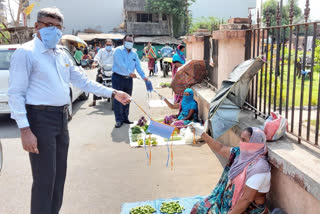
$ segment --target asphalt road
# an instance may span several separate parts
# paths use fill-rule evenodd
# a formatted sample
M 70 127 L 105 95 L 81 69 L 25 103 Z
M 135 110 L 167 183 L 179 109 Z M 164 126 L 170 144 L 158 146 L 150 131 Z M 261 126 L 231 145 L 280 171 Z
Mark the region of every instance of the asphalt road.
M 114 116 L 109 103 L 101 100 L 95 108 L 88 107 L 92 95 L 89 100 L 75 103 L 73 120 L 69 123 L 70 139 L 71 139 L 69 153 L 67 178 L 65 188 L 65 195 L 61 214 L 116 214 L 120 213 L 122 203 L 149 200 L 160 198 L 183 197 L 209 194 L 217 183 L 222 171 L 222 165 L 217 156 L 204 144 L 194 146 L 188 145 L 174 146 L 174 170 L 165 167 L 167 156 L 167 147 L 158 147 L 152 148 L 152 165 L 148 166 L 144 148 L 130 148 L 128 133 L 129 126 L 125 126 L 119 129 L 114 128 Z M 2 142 L 4 151 L 4 167 L 0 179 L 0 214 L 28 214 L 30 207 L 31 171 L 27 153 L 23 151 L 19 136 L 19 132 L 14 122 L 7 116 L 0 116 L 0 138 Z M 133 98 L 139 103 L 156 119 L 172 112 L 166 108 L 148 108 L 147 103 L 145 85 L 141 80 L 135 80 Z M 144 114 L 132 103 L 130 113 L 130 120 L 138 120 Z M 170 78 L 150 77 L 155 87 L 159 82 L 170 82 Z M 168 97 L 173 96 L 170 89 L 159 89 L 159 92 Z M 89 75 L 93 79 L 96 71 L 91 71 Z M 157 95 L 152 95 L 152 99 L 158 99 Z

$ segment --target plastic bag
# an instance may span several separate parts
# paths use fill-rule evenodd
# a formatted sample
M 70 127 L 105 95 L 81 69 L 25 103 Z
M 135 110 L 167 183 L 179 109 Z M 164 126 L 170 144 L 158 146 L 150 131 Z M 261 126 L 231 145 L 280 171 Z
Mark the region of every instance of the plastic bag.
M 285 134 L 288 129 L 288 123 L 287 119 L 283 117 L 279 114 L 277 113 L 271 112 L 271 116 L 269 116 L 266 120 L 264 124 L 264 131 L 266 135 L 267 141 L 274 141 L 279 139 Z

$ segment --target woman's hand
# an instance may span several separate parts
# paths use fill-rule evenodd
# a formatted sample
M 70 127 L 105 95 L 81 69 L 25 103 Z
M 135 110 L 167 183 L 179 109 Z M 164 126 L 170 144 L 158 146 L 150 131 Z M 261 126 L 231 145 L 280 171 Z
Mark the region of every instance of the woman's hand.
M 204 126 L 202 126 L 198 123 L 193 123 L 193 122 L 189 124 L 189 126 L 191 129 L 195 134 L 196 135 L 201 137 L 204 132 L 205 134 L 205 130 Z

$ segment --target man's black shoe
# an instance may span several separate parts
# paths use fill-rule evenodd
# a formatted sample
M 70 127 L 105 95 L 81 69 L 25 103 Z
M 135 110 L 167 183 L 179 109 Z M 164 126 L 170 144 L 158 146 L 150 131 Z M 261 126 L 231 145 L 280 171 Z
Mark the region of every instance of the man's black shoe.
M 120 122 L 116 122 L 115 127 L 115 128 L 119 128 L 124 124 Z
M 122 123 L 129 124 L 133 124 L 133 122 L 132 122 L 128 120 L 129 121 L 125 121 Z

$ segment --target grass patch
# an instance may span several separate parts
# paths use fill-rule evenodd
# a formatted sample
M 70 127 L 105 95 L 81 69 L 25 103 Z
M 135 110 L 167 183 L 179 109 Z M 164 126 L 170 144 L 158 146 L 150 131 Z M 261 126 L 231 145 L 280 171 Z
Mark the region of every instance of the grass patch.
M 261 96 L 264 101 L 264 96 L 266 93 L 266 102 L 273 104 L 276 102 L 276 106 L 280 106 L 281 79 L 281 75 L 283 75 L 282 92 L 282 106 L 286 106 L 287 92 L 289 97 L 288 102 L 290 107 L 294 106 L 296 107 L 300 106 L 300 99 L 303 94 L 303 106 L 308 106 L 310 100 L 312 106 L 316 106 L 318 101 L 319 85 L 319 71 L 314 71 L 312 82 L 309 78 L 309 76 L 305 77 L 303 90 L 305 91 L 301 95 L 302 87 L 302 75 L 299 79 L 298 76 L 295 77 L 294 70 L 294 64 L 291 64 L 290 69 L 290 74 L 288 77 L 288 66 L 289 65 L 285 64 L 283 74 L 276 77 L 274 68 L 272 71 L 271 78 L 271 86 L 270 84 L 270 68 L 269 66 L 266 73 L 265 69 L 265 65 L 263 70 L 259 73 L 258 90 L 258 94 L 260 97 L 260 88 L 261 74 L 262 76 L 262 92 Z M 311 82 L 312 84 L 312 92 L 311 101 L 309 98 L 309 92 Z M 265 77 L 267 79 L 266 92 L 265 89 Z M 296 87 L 294 89 L 294 78 L 297 78 L 295 83 Z M 289 88 L 286 86 L 289 78 Z M 281 71 L 281 64 L 280 62 L 280 73 Z M 270 100 L 269 99 L 269 94 L 271 95 Z M 277 87 L 276 84 L 276 79 L 277 77 Z M 270 86 L 271 88 L 271 94 L 270 93 Z

